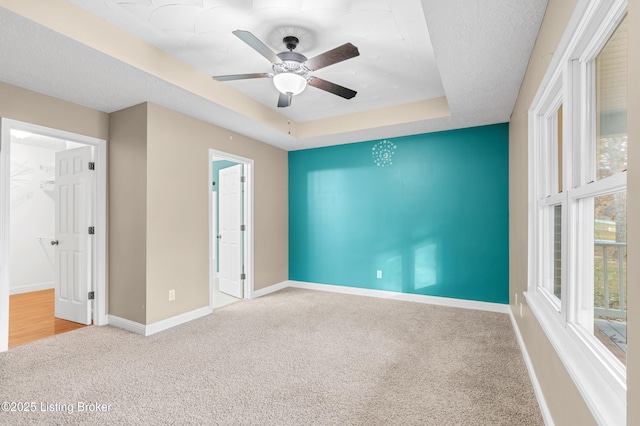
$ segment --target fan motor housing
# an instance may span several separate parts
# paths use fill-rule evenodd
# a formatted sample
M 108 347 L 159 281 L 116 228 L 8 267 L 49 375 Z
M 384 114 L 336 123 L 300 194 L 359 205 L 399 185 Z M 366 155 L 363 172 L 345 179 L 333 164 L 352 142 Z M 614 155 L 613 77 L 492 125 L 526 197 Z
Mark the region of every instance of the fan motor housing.
M 302 63 L 306 61 L 307 57 L 299 53 L 290 51 L 287 51 L 279 53 L 276 55 L 283 61 L 289 61 Z
M 309 71 L 305 65 L 304 67 L 304 62 L 308 59 L 303 55 L 296 52 L 289 51 L 276 54 L 283 61 L 280 63 L 275 63 L 272 67 L 275 74 L 285 73 L 285 72 L 297 74 L 304 76 L 306 78 Z

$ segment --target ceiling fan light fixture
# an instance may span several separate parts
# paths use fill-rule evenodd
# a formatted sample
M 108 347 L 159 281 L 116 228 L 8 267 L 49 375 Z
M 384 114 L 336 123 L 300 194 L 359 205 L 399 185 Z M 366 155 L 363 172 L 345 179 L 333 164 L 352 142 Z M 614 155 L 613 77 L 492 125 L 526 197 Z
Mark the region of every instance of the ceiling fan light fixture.
M 283 72 L 285 73 L 280 73 L 273 76 L 273 82 L 275 86 L 278 91 L 284 94 L 290 94 L 293 96 L 303 92 L 307 85 L 307 79 L 304 77 L 298 74 L 287 72 Z
M 349 42 L 309 59 L 302 54 L 294 51 L 300 41 L 297 37 L 289 35 L 283 38 L 283 42 L 288 50 L 278 53 L 273 51 L 250 32 L 245 30 L 237 30 L 232 32 L 255 51 L 271 62 L 273 73 L 260 73 L 213 76 L 216 81 L 228 81 L 259 78 L 272 78 L 274 85 L 279 92 L 278 103 L 279 108 L 291 106 L 292 97 L 304 91 L 307 85 L 341 97 L 345 99 L 353 99 L 357 92 L 326 80 L 308 74 L 311 72 L 359 56 L 358 48 Z

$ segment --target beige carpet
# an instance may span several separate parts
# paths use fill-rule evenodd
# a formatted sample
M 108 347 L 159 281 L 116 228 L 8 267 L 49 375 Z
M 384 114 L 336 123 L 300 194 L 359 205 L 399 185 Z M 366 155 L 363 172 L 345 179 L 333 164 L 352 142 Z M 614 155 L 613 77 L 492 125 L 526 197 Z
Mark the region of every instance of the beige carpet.
M 22 346 L 0 355 L 0 401 L 35 402 L 36 412 L 0 412 L 0 424 L 62 424 L 157 425 L 180 424 L 270 425 L 542 425 L 542 419 L 508 315 L 289 288 L 252 301 L 241 301 L 217 310 L 213 314 L 147 338 L 112 327 L 90 327 Z M 110 405 L 107 412 L 78 412 L 79 402 Z M 84 404 L 84 410 L 96 407 Z

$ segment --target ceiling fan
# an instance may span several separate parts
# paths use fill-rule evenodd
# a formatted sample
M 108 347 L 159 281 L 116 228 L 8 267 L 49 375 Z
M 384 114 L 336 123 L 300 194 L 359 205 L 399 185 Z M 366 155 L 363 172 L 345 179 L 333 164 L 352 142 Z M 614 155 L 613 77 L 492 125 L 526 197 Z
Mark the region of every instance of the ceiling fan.
M 299 43 L 299 39 L 293 36 L 284 37 L 283 42 L 288 50 L 276 54 L 249 31 L 237 30 L 232 33 L 243 41 L 272 63 L 273 73 L 260 73 L 216 76 L 212 78 L 218 81 L 227 81 L 258 78 L 272 78 L 275 86 L 280 93 L 277 107 L 287 107 L 291 105 L 292 97 L 300 93 L 306 88 L 307 84 L 320 89 L 347 99 L 353 98 L 357 92 L 326 80 L 310 75 L 308 73 L 360 55 L 358 48 L 350 43 L 345 44 L 309 59 L 294 50 Z

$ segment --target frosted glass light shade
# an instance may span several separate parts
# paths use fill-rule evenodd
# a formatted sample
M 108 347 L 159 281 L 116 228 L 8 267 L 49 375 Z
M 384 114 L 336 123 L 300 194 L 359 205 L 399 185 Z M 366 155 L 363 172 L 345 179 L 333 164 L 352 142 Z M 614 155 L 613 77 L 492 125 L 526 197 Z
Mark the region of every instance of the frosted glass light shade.
M 284 72 L 284 73 L 276 74 L 273 78 L 273 82 L 275 86 L 278 91 L 284 94 L 289 94 L 296 95 L 302 92 L 306 88 L 307 84 L 307 80 L 302 76 L 297 74 Z

